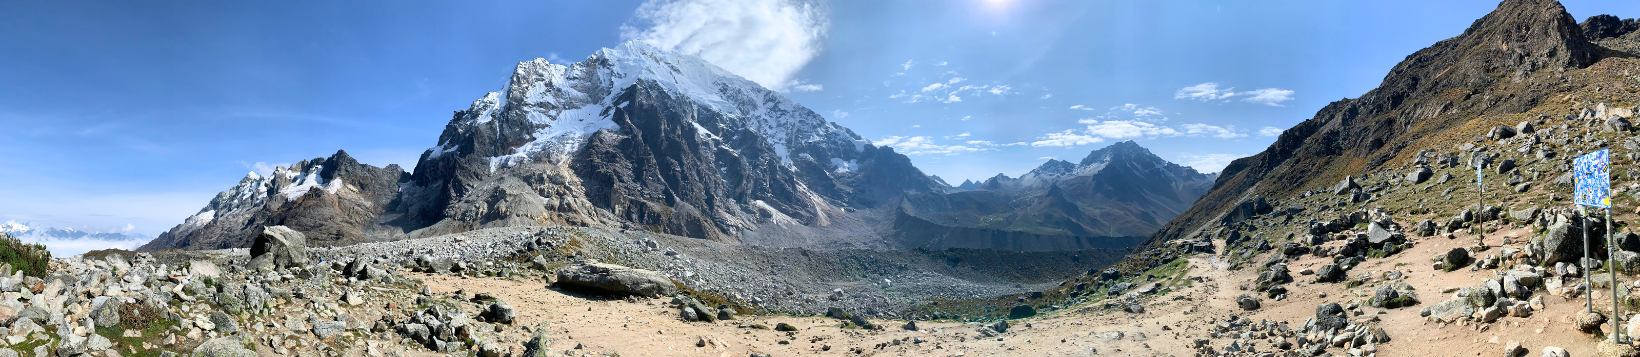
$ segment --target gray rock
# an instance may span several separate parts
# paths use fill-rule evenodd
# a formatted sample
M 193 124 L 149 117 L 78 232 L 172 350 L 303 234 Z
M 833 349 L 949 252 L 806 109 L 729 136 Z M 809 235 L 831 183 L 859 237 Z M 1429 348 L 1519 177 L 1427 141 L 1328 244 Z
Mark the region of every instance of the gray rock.
M 550 324 L 543 323 L 534 329 L 531 339 L 525 343 L 525 349 L 520 356 L 525 357 L 548 357 L 553 355 L 550 346 L 554 340 L 549 333 L 550 328 Z
M 1466 249 L 1462 248 L 1452 248 L 1443 256 L 1442 260 L 1447 270 L 1454 270 L 1462 267 L 1466 265 L 1470 262 L 1470 258 Z
M 1239 307 L 1244 310 L 1256 310 L 1260 308 L 1261 304 L 1259 300 L 1251 296 L 1246 294 L 1241 294 L 1236 300 Z
M 1010 309 L 1009 316 L 1010 319 L 1018 319 L 1032 317 L 1036 315 L 1037 311 L 1034 307 L 1024 304 L 1014 306 Z
M 94 305 L 90 314 L 91 318 L 98 327 L 109 327 L 118 326 L 121 321 L 121 316 L 119 315 L 118 308 L 121 304 L 118 300 L 112 299 L 106 299 Z
M 1487 137 L 1495 140 L 1511 138 L 1516 135 L 1516 131 L 1512 128 L 1500 125 L 1491 129 L 1487 135 Z
M 1570 357 L 1570 354 L 1564 349 L 1559 347 L 1550 346 L 1544 347 L 1541 351 L 1541 357 Z
M 855 314 L 850 318 L 850 322 L 859 327 L 864 329 L 873 330 L 877 329 L 876 325 L 863 317 L 863 315 L 859 314 Z
M 321 339 L 324 339 L 345 332 L 346 324 L 344 321 L 321 321 L 313 324 L 312 332 Z
M 1623 271 L 1632 274 L 1640 270 L 1640 253 L 1624 250 L 1615 252 L 1614 259 L 1617 263 L 1617 266 Z
M 1504 174 L 1510 171 L 1515 169 L 1516 163 L 1514 159 L 1503 159 L 1497 166 L 1495 171 L 1499 174 Z
M 1512 220 L 1519 222 L 1529 222 L 1537 218 L 1540 209 L 1536 207 L 1529 207 L 1523 209 L 1510 211 L 1509 215 Z
M 1465 318 L 1474 313 L 1474 307 L 1470 306 L 1469 300 L 1459 299 L 1453 299 L 1440 302 L 1424 308 L 1420 310 L 1420 316 L 1429 317 L 1448 322 L 1453 322 L 1458 319 Z
M 687 322 L 692 322 L 700 320 L 700 315 L 694 308 L 685 306 L 681 309 L 680 314 L 681 319 Z
M 1316 282 L 1336 282 L 1342 280 L 1344 277 L 1344 271 L 1335 264 L 1328 264 L 1324 265 L 1316 271 Z
M 1576 262 L 1583 254 L 1582 233 L 1574 220 L 1568 219 L 1564 216 L 1559 216 L 1553 224 L 1547 229 L 1541 242 L 1545 252 L 1544 264 L 1551 265 L 1560 262 Z
M 1626 119 L 1614 116 L 1605 121 L 1606 130 L 1624 132 L 1631 131 L 1633 128 L 1632 124 Z
M 1413 184 L 1417 184 L 1425 182 L 1433 176 L 1433 171 L 1426 167 L 1417 167 L 1407 174 L 1406 181 Z
M 1578 313 L 1574 320 L 1574 325 L 1578 331 L 1592 334 L 1601 333 L 1601 326 L 1608 320 L 1605 316 L 1598 312 L 1589 312 L 1585 311 Z
M 93 333 L 89 335 L 85 344 L 85 349 L 88 351 L 99 351 L 106 350 L 112 347 L 114 343 L 101 335 Z
M 632 268 L 618 265 L 584 261 L 575 263 L 560 269 L 557 273 L 558 279 L 557 284 L 619 294 L 648 296 L 652 297 L 673 295 L 677 293 L 676 285 L 668 278 L 654 271 Z
M 266 271 L 281 270 L 289 268 L 303 268 L 308 262 L 306 236 L 300 232 L 288 228 L 284 226 L 266 226 L 256 237 L 251 248 L 251 259 L 245 267 L 258 271 Z
M 1369 305 L 1375 307 L 1396 308 L 1401 307 L 1399 304 L 1393 301 L 1401 296 L 1397 290 L 1395 290 L 1393 286 L 1387 284 L 1382 286 L 1381 286 L 1376 290 L 1374 295 L 1369 301 Z
M 1529 135 L 1536 132 L 1534 125 L 1529 121 L 1522 121 L 1515 126 L 1515 130 L 1519 133 L 1523 135 Z
M 226 314 L 220 311 L 213 311 L 209 316 L 209 320 L 214 326 L 216 331 L 223 335 L 232 335 L 238 333 L 239 329 L 236 321 Z
M 1333 187 L 1333 194 L 1338 195 L 1348 193 L 1353 190 L 1359 188 L 1352 176 L 1348 176 Z
M 1380 247 L 1387 243 L 1399 242 L 1404 239 L 1401 234 L 1390 231 L 1376 222 L 1370 222 L 1367 232 L 1368 243 L 1376 247 Z
M 246 343 L 237 336 L 227 336 L 209 340 L 196 347 L 192 352 L 190 356 L 199 357 L 257 357 L 256 352 L 250 350 L 245 347 Z
M 486 310 L 483 316 L 490 322 L 495 323 L 511 324 L 515 318 L 515 312 L 513 308 L 504 301 L 498 299 L 495 303 L 491 304 Z
M 197 277 L 208 277 L 215 278 L 220 277 L 221 272 L 214 263 L 208 260 L 193 260 L 189 262 L 189 275 Z

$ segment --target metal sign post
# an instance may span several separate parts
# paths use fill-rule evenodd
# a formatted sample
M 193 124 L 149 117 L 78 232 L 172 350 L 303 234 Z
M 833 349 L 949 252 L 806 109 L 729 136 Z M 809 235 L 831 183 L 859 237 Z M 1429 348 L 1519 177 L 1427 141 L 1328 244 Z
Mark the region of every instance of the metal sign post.
M 1590 261 L 1589 243 L 1587 235 L 1588 225 L 1586 207 L 1607 208 L 1605 243 L 1608 251 L 1608 259 L 1606 266 L 1610 272 L 1613 308 L 1611 319 L 1615 327 L 1620 325 L 1616 322 L 1620 319 L 1617 284 L 1616 269 L 1611 239 L 1610 224 L 1610 198 L 1609 149 L 1602 149 L 1592 153 L 1580 156 L 1574 160 L 1574 176 L 1576 180 L 1574 195 L 1574 202 L 1583 212 L 1582 225 L 1584 240 L 1585 262 Z M 1591 272 L 1586 274 L 1588 310 L 1592 313 L 1592 291 Z M 1620 328 L 1614 328 L 1610 337 L 1615 343 L 1621 333 Z M 1590 271 L 1589 267 L 1585 266 L 1584 271 Z
M 1484 200 L 1483 161 L 1477 161 L 1475 167 L 1476 167 L 1478 194 L 1478 205 L 1476 209 L 1476 227 L 1478 238 L 1476 243 L 1484 245 L 1484 215 L 1485 211 Z

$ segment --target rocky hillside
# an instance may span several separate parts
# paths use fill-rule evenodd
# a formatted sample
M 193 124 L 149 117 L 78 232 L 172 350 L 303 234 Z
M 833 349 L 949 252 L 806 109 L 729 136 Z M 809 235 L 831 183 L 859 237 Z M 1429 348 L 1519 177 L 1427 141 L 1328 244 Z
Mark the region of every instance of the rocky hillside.
M 911 193 L 901 204 L 894 233 L 909 245 L 924 247 L 965 247 L 1022 250 L 1043 250 L 1101 248 L 1123 248 L 1135 244 L 1138 237 L 1147 236 L 1186 209 L 1211 186 L 1216 174 L 1206 174 L 1163 160 L 1130 140 L 1093 151 L 1078 163 L 1052 159 L 1018 178 L 999 175 L 974 186 L 972 190 L 949 193 Z
M 1570 97 L 1570 93 L 1597 90 L 1607 78 L 1592 77 L 1590 71 L 1579 72 L 1608 58 L 1614 66 L 1629 55 L 1592 43 L 1584 30 L 1559 3 L 1551 0 L 1509 0 L 1479 20 L 1461 34 L 1414 53 L 1393 68 L 1378 87 L 1357 98 L 1336 101 L 1319 110 L 1315 116 L 1287 130 L 1264 152 L 1231 162 L 1205 197 L 1151 238 L 1151 246 L 1207 231 L 1240 203 L 1258 197 L 1285 198 L 1326 187 L 1347 177 L 1408 165 L 1424 149 L 1454 150 L 1453 141 L 1470 141 L 1483 134 L 1468 130 L 1453 136 L 1454 130 L 1477 127 L 1490 128 L 1493 121 L 1510 124 L 1542 114 L 1558 117 L 1584 107 L 1592 107 L 1597 97 Z M 1627 94 L 1608 85 L 1599 97 Z

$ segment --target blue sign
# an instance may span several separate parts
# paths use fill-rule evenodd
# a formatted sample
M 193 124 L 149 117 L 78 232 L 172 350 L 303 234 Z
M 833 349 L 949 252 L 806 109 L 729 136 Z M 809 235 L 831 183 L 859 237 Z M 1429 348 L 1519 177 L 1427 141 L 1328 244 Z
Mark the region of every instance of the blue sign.
M 1595 152 L 1581 156 L 1574 160 L 1574 175 L 1576 182 L 1574 193 L 1574 204 L 1588 207 L 1611 208 L 1610 199 L 1609 164 L 1608 154 L 1610 149 L 1602 149 Z

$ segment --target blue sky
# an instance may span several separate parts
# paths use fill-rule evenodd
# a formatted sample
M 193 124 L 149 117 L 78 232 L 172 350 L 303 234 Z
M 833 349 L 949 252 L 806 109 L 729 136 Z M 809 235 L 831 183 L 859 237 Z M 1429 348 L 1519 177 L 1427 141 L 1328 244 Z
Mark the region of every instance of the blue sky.
M 1378 84 L 1391 66 L 1412 52 L 1459 33 L 1496 6 L 1497 1 L 1118 1 L 971 0 L 794 2 L 783 0 L 657 0 L 644 1 L 356 2 L 295 1 L 270 4 L 214 2 L 0 2 L 0 128 L 0 219 L 101 231 L 129 229 L 150 236 L 166 230 L 251 171 L 346 151 L 368 164 L 410 166 L 434 142 L 453 111 L 502 86 L 514 63 L 539 57 L 558 63 L 578 61 L 600 48 L 634 38 L 693 53 L 774 89 L 868 138 L 906 152 L 920 168 L 954 183 L 1003 173 L 1016 177 L 1051 157 L 1074 161 L 1112 142 L 1131 139 L 1172 161 L 1215 172 L 1233 158 L 1257 153 L 1274 140 L 1272 134 L 1303 120 L 1330 101 L 1359 95 Z M 1640 5 L 1630 1 L 1564 1 L 1578 20 L 1597 14 L 1640 15 Z

